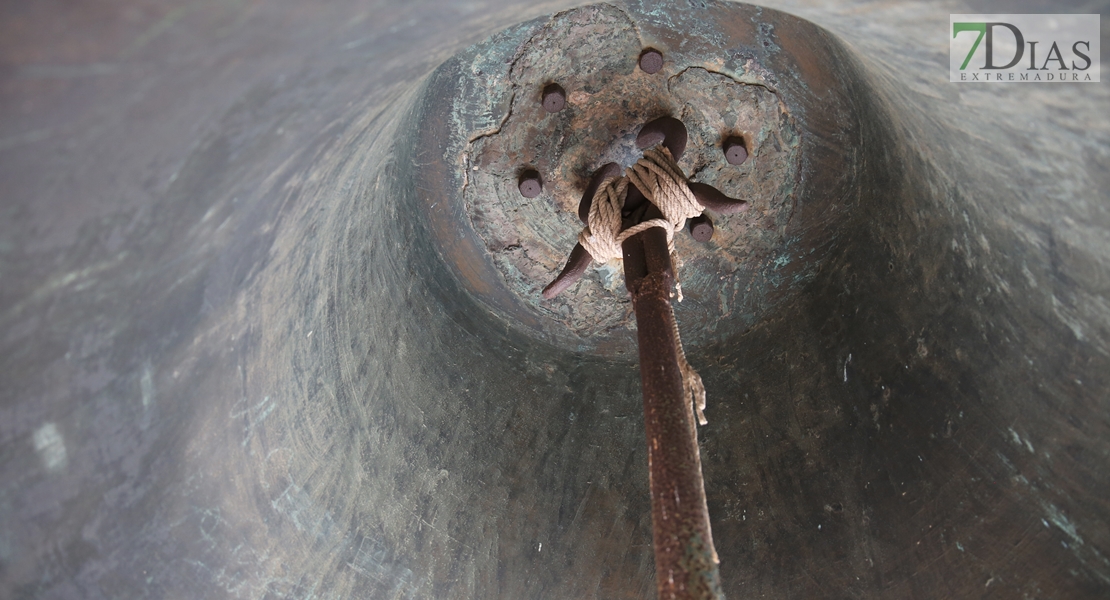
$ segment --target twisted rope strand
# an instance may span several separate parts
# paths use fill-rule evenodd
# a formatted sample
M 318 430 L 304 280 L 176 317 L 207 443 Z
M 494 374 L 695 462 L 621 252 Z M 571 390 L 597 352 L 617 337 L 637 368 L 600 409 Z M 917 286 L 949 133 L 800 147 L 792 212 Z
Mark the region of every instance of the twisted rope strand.
M 701 214 L 704 210 L 688 186 L 684 175 L 667 148 L 661 146 L 644 151 L 644 157 L 627 169 L 624 177 L 606 179 L 598 188 L 592 200 L 586 227 L 580 232 L 578 240 L 596 261 L 603 263 L 622 256 L 621 243 L 634 235 L 653 227 L 662 227 L 667 233 L 668 244 L 674 261 L 674 233 L 684 227 L 687 219 Z M 660 209 L 664 217 L 645 221 L 621 232 L 621 213 L 630 182 L 641 190 L 646 198 Z
M 706 405 L 706 391 L 700 375 L 687 361 L 682 344 L 676 319 L 672 307 L 670 311 L 670 318 L 673 334 L 675 339 L 676 353 L 680 369 L 683 376 L 683 383 L 684 393 L 693 403 L 699 424 L 705 426 L 708 422 L 704 412 Z
M 683 228 L 687 219 L 700 215 L 704 210 L 688 186 L 685 176 L 667 148 L 659 146 L 644 151 L 644 157 L 627 169 L 625 176 L 607 179 L 600 185 L 593 198 L 586 224 L 577 239 L 595 261 L 603 263 L 623 256 L 621 244 L 630 237 L 653 227 L 665 229 L 673 267 L 678 302 L 683 299 L 677 276 L 679 264 L 674 245 L 674 234 Z M 708 424 L 704 412 L 706 405 L 705 389 L 699 374 L 687 361 L 682 344 L 674 312 L 671 306 L 669 318 L 675 342 L 677 359 L 683 378 L 684 395 L 692 401 L 700 425 Z M 621 215 L 630 182 L 642 192 L 646 199 L 658 207 L 664 217 L 645 221 L 621 232 Z
M 697 199 L 689 187 L 685 176 L 674 160 L 669 149 L 663 146 L 658 146 L 644 151 L 644 156 L 625 172 L 632 184 L 642 191 L 645 197 L 659 208 L 670 225 L 667 234 L 668 246 L 672 260 L 677 298 L 679 302 L 683 301 L 681 284 L 677 275 L 681 264 L 674 247 L 674 233 L 682 229 L 685 225 L 687 219 L 701 215 L 705 208 Z

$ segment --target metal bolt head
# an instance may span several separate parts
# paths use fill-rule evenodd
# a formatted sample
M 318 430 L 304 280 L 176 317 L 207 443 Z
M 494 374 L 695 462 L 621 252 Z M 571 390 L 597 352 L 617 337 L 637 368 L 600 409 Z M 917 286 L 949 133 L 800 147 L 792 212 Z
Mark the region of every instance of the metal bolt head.
M 639 66 L 645 73 L 654 74 L 660 71 L 664 62 L 662 54 L 658 51 L 654 49 L 648 48 L 641 53 L 639 60 Z
M 697 241 L 703 243 L 708 242 L 712 237 L 715 229 L 711 220 L 706 215 L 699 215 L 699 216 L 691 218 L 688 224 L 688 229 L 692 237 Z
M 542 192 L 542 181 L 538 172 L 532 170 L 528 170 L 521 174 L 518 184 L 519 191 L 524 198 L 535 198 Z
M 560 111 L 565 107 L 566 99 L 565 91 L 558 84 L 552 83 L 545 86 L 542 92 L 542 104 L 545 111 L 549 113 L 555 113 Z
M 736 137 L 730 137 L 723 143 L 723 148 L 727 162 L 733 165 L 739 165 L 745 162 L 748 157 L 748 152 L 744 145 L 744 141 L 740 138 Z

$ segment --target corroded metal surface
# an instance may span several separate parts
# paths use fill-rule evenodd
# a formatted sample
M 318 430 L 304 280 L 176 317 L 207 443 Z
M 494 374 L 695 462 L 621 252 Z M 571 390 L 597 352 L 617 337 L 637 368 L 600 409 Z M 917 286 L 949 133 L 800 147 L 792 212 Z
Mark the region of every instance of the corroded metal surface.
M 626 361 L 568 351 L 543 334 L 541 318 L 506 288 L 475 235 L 459 235 L 464 207 L 445 205 L 461 146 L 447 134 L 458 74 L 450 57 L 505 27 L 538 27 L 571 3 L 475 2 L 179 2 L 123 0 L 111 3 L 2 3 L 0 10 L 0 598 L 651 598 L 654 581 L 638 372 Z M 732 598 L 1106 598 L 1110 589 L 1110 486 L 1104 462 L 1110 451 L 1109 213 L 1110 89 L 1106 86 L 972 86 L 947 83 L 943 40 L 950 12 L 1007 12 L 1014 3 L 784 0 L 779 12 L 716 2 L 634 2 L 621 8 L 634 17 L 645 45 L 756 59 L 800 132 L 800 178 L 782 249 L 763 269 L 771 284 L 767 295 L 744 294 L 714 338 L 690 356 L 708 386 L 710 425 L 698 432 L 723 589 Z M 1030 13 L 1062 6 L 1021 2 Z
M 636 66 L 645 43 L 637 17 L 614 5 L 597 5 L 570 11 L 494 39 L 467 51 L 460 61 L 452 138 L 467 140 L 447 161 L 459 170 L 456 179 L 463 182 L 446 201 L 464 203 L 466 216 L 487 255 L 475 258 L 493 263 L 503 285 L 534 313 L 549 336 L 577 347 L 607 346 L 627 337 L 633 321 L 617 264 L 590 270 L 583 282 L 547 301 L 538 293 L 561 265 L 581 226 L 575 216 L 579 197 L 591 173 L 608 161 L 629 167 L 640 155 L 633 141 L 642 124 L 665 114 L 680 118 L 690 130 L 689 150 L 679 165 L 697 181 L 713 185 L 728 195 L 748 200 L 754 207 L 748 215 L 718 218 L 718 234 L 709 248 L 679 235 L 678 252 L 687 260 L 679 273 L 691 302 L 690 345 L 697 346 L 714 335 L 715 324 L 747 295 L 767 285 L 759 273 L 783 243 L 783 233 L 792 211 L 800 161 L 798 131 L 758 61 L 720 48 L 686 50 L 683 44 L 655 42 L 666 55 L 662 71 L 651 75 Z M 740 167 L 727 164 L 721 149 L 724 139 L 742 136 L 752 150 L 752 160 Z M 538 169 L 546 183 L 543 196 L 523 199 L 514 184 L 523 169 Z M 547 115 L 540 102 L 542 89 L 555 81 L 568 91 L 567 109 Z M 465 115 L 484 115 L 478 123 L 466 120 Z M 701 30 L 672 34 L 701 36 Z
M 714 547 L 702 473 L 693 405 L 685 386 L 680 366 L 671 299 L 674 287 L 673 270 L 665 233 L 657 227 L 631 237 L 622 244 L 624 271 L 638 326 L 637 334 L 652 503 L 653 545 L 656 568 L 656 588 L 661 599 L 716 600 L 723 598 L 718 565 L 719 559 Z M 662 214 L 656 210 L 650 219 Z
M 628 167 L 639 155 L 633 140 L 642 124 L 663 114 L 680 118 L 690 130 L 689 150 L 680 164 L 693 180 L 713 185 L 728 195 L 751 201 L 752 209 L 745 215 L 717 216 L 717 234 L 708 246 L 679 235 L 678 250 L 684 261 L 679 273 L 688 300 L 679 309 L 694 348 L 715 337 L 718 330 L 753 323 L 780 282 L 777 271 L 787 250 L 788 225 L 797 202 L 803 150 L 802 135 L 766 63 L 773 45 L 760 43 L 775 27 L 770 21 L 759 31 L 735 31 L 735 24 L 755 17 L 752 8 L 730 7 L 716 18 L 689 24 L 690 30 L 672 29 L 652 13 L 599 4 L 570 11 L 506 31 L 467 51 L 441 68 L 427 92 L 433 99 L 427 115 L 450 111 L 446 128 L 431 120 L 423 139 L 448 139 L 446 161 L 453 171 L 437 181 L 437 200 L 458 205 L 457 220 L 436 227 L 437 236 L 475 236 L 459 271 L 481 299 L 501 298 L 490 305 L 512 326 L 522 326 L 562 346 L 612 355 L 630 351 L 631 309 L 622 291 L 619 264 L 589 270 L 584 281 L 551 300 L 538 293 L 560 267 L 581 226 L 573 214 L 590 173 L 609 161 Z M 524 169 L 538 169 L 546 183 L 542 196 L 523 199 L 515 183 Z M 549 115 L 540 104 L 542 89 L 555 81 L 568 91 L 566 109 Z M 729 165 L 721 149 L 725 139 L 743 138 L 753 156 L 742 165 Z M 657 47 L 666 58 L 661 73 L 647 74 L 636 65 L 642 49 Z M 492 265 L 480 280 L 464 273 L 483 263 Z M 714 40 L 716 44 L 689 44 L 689 39 Z

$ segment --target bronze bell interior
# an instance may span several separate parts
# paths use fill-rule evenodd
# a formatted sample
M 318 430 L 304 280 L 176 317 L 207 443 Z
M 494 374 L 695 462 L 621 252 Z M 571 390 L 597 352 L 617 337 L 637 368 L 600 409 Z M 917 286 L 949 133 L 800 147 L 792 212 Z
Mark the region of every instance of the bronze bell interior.
M 311 11 L 289 4 L 149 9 L 89 21 L 76 7 L 11 16 L 0 135 L 0 181 L 6 191 L 3 248 L 0 444 L 0 597 L 650 597 L 654 592 L 650 513 L 638 373 L 619 327 L 605 346 L 561 331 L 530 292 L 501 277 L 470 227 L 450 134 L 466 50 L 495 32 L 542 27 L 564 5 L 503 3 L 477 10 L 460 4 L 366 7 L 353 2 Z M 788 2 L 782 12 L 739 4 L 643 2 L 614 4 L 665 57 L 690 45 L 721 49 L 724 62 L 759 64 L 799 131 L 799 171 L 789 219 L 762 224 L 783 242 L 740 268 L 757 286 L 739 288 L 735 302 L 678 305 L 679 325 L 707 333 L 687 351 L 709 389 L 709 425 L 699 430 L 708 501 L 725 593 L 733 597 L 1102 597 L 1110 587 L 1107 368 L 1105 197 L 1109 134 L 1102 86 L 960 87 L 943 82 L 943 50 L 928 45 L 947 25 L 948 5 Z M 19 34 L 18 23 L 53 24 L 66 47 Z M 750 215 L 722 224 L 755 228 Z M 983 1 L 966 11 L 1004 11 Z

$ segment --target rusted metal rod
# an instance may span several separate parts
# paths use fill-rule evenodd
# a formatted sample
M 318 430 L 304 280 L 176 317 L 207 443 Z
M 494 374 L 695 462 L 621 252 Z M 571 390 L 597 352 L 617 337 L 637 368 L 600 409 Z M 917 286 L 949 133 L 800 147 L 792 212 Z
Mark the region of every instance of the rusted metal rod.
M 632 299 L 637 322 L 642 391 L 648 451 L 658 598 L 665 600 L 723 599 L 719 577 L 718 560 L 713 544 L 703 481 L 692 400 L 684 389 L 673 310 L 670 303 L 674 279 L 666 230 L 655 226 L 622 242 L 626 285 Z M 645 125 L 638 136 L 637 147 L 644 148 L 662 143 L 676 160 L 681 157 L 687 142 L 687 130 L 680 120 L 664 116 Z M 634 185 L 629 185 L 622 209 L 622 228 L 628 228 L 646 220 L 662 218 L 662 212 Z M 552 298 L 579 279 L 592 260 L 581 244 L 576 244 L 562 272 L 543 291 L 544 298 Z M 745 210 L 745 202 L 730 198 L 707 184 L 691 184 L 691 189 L 703 205 L 726 213 Z M 605 178 L 619 175 L 619 166 L 611 162 L 595 172 L 579 204 L 579 218 L 586 223 L 594 193 Z
M 592 262 L 592 258 L 586 250 L 580 243 L 576 243 L 563 270 L 554 280 L 543 289 L 542 293 L 543 297 L 549 299 L 554 297 L 575 283 L 581 277 Z M 588 216 L 594 195 L 605 179 L 619 177 L 622 171 L 618 164 L 611 162 L 604 165 L 593 174 L 583 194 L 579 204 L 578 215 L 583 224 L 587 224 Z
M 661 228 L 651 228 L 626 240 L 622 246 L 627 290 L 631 296 L 637 323 L 641 379 L 648 453 L 658 597 L 662 600 L 679 599 L 716 599 L 724 597 L 720 585 L 717 556 L 713 544 L 703 482 L 692 402 L 685 393 L 677 356 L 670 296 L 674 281 L 666 234 Z M 645 204 L 644 208 L 624 218 L 624 227 L 661 215 L 655 205 Z

